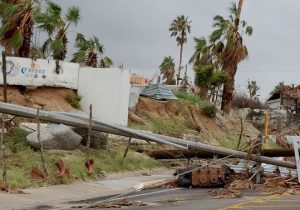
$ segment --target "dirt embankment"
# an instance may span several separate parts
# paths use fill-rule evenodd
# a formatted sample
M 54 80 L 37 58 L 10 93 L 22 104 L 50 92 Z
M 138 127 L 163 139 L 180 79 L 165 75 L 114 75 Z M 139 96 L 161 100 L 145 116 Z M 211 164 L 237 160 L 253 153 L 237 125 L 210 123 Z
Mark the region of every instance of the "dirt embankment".
M 66 101 L 66 95 L 75 93 L 72 89 L 61 88 L 45 87 L 41 87 L 33 89 L 29 89 L 24 87 L 16 86 L 9 86 L 7 90 L 8 100 L 9 103 L 20 105 L 32 108 L 38 108 L 49 111 L 70 111 L 74 108 Z M 4 102 L 3 95 L 3 89 L 4 88 L 0 87 L 0 100 Z
M 171 101 L 161 101 L 153 100 L 148 98 L 140 97 L 135 113 L 129 113 L 129 126 L 138 129 L 150 130 L 157 133 L 203 142 L 215 145 L 221 145 L 234 148 L 239 138 L 241 128 L 240 119 L 231 117 L 227 115 L 223 115 L 219 112 L 217 113 L 215 118 L 209 118 L 197 105 L 191 104 L 181 100 Z M 242 142 L 246 143 L 249 139 L 258 136 L 259 131 L 255 129 L 252 125 L 244 121 L 243 124 L 243 130 Z

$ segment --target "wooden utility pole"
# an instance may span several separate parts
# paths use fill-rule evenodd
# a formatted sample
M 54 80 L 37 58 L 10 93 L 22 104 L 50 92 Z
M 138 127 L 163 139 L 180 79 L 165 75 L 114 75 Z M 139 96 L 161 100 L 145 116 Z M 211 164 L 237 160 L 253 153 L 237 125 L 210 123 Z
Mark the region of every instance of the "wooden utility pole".
M 8 103 L 7 102 L 7 79 L 6 64 L 6 56 L 5 51 L 2 51 L 2 65 L 3 81 L 3 92 L 4 102 Z
M 41 157 L 42 162 L 43 170 L 46 176 L 48 176 L 48 172 L 45 161 L 44 152 L 43 144 L 40 137 L 40 124 L 39 111 L 41 110 L 37 109 L 37 118 L 36 116 L 37 124 L 37 137 L 40 145 Z

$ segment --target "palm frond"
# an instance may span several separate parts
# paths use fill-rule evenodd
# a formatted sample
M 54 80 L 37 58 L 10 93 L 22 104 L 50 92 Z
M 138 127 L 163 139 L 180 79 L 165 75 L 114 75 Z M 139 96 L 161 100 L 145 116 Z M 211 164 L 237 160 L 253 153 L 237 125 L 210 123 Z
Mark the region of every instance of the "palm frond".
M 51 41 L 50 45 L 51 49 L 52 50 L 54 55 L 57 55 L 61 53 L 62 51 L 63 53 L 64 47 L 63 40 L 60 38 L 58 38 L 56 39 L 52 41 Z
M 71 6 L 73 7 L 68 8 L 67 12 L 65 16 L 66 21 L 74 24 L 77 25 L 80 19 L 80 11 L 79 7 L 75 6 Z
M 253 28 L 251 26 L 247 26 L 245 32 L 247 35 L 251 36 L 253 32 Z
M 232 2 L 231 7 L 230 5 L 229 10 L 230 14 L 231 14 L 235 17 L 237 14 L 237 6 L 235 2 Z
M 9 41 L 9 44 L 13 47 L 17 49 L 19 49 L 22 45 L 24 39 L 23 34 L 19 31 L 13 35 Z

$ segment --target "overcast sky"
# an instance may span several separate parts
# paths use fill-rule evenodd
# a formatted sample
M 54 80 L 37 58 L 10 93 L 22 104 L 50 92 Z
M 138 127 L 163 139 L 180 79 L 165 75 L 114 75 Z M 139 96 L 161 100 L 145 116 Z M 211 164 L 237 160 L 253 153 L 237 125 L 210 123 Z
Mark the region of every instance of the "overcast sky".
M 194 47 L 193 37 L 208 36 L 212 30 L 212 20 L 215 15 L 228 16 L 228 8 L 233 0 L 55 0 L 65 8 L 77 4 L 81 10 L 81 20 L 77 27 L 71 28 L 69 50 L 74 51 L 72 44 L 77 31 L 89 37 L 93 35 L 98 36 L 105 47 L 105 54 L 112 58 L 117 67 L 121 62 L 124 67 L 141 74 L 148 75 L 153 75 L 157 70 L 164 56 L 174 56 L 177 66 L 179 59 L 179 49 L 174 37 L 170 38 L 168 29 L 171 22 L 176 16 L 184 14 L 191 20 L 192 32 L 188 36 L 188 43 L 184 46 L 183 57 L 183 63 L 186 63 L 193 53 Z M 242 12 L 242 19 L 246 20 L 254 29 L 253 36 L 244 39 L 249 51 L 249 58 L 239 65 L 236 77 L 236 88 L 241 91 L 246 90 L 247 79 L 256 80 L 261 89 L 259 93 L 264 100 L 271 90 L 278 82 L 283 81 L 287 84 L 300 84 L 300 43 L 299 39 L 300 25 L 300 1 L 294 0 L 244 0 Z M 191 65 L 188 72 L 192 73 Z

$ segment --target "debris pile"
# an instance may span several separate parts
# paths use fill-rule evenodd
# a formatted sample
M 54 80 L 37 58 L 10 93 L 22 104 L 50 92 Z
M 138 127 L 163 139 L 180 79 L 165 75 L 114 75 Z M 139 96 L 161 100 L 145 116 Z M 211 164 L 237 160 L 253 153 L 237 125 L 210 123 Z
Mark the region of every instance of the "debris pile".
M 256 187 L 266 193 L 271 194 L 281 194 L 285 193 L 294 194 L 296 190 L 297 191 L 300 190 L 300 185 L 298 182 L 296 177 L 287 177 L 276 176 L 272 177 L 265 177 L 264 180 L 264 184 L 258 185 L 258 187 Z
M 142 201 L 131 201 L 126 198 L 121 198 L 123 199 L 113 200 L 109 200 L 100 202 L 92 205 L 86 206 L 75 206 L 71 208 L 120 208 L 126 206 L 136 206 L 134 207 L 141 206 L 145 206 L 146 204 Z

